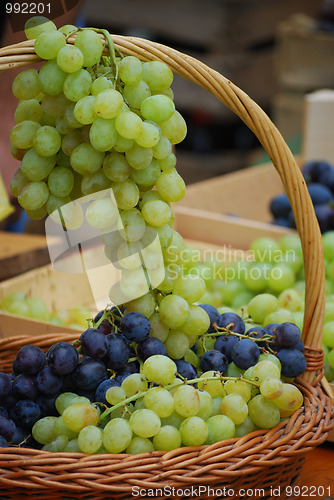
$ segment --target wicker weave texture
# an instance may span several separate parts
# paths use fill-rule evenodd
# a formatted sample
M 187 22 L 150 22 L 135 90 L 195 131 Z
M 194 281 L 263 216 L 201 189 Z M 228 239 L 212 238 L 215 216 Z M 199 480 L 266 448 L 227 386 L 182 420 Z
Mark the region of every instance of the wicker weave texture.
M 304 258 L 306 287 L 303 338 L 305 344 L 316 349 L 321 349 L 322 330 L 325 298 L 324 284 L 325 280 L 321 235 L 305 181 L 295 160 L 290 150 L 279 132 L 267 115 L 248 95 L 226 78 L 200 61 L 166 46 L 144 39 L 112 35 L 113 40 L 117 48 L 125 55 L 134 55 L 145 61 L 153 59 L 163 61 L 177 74 L 193 82 L 214 95 L 244 121 L 247 126 L 253 131 L 268 154 L 281 178 L 292 207 L 298 232 L 301 239 Z M 0 49 L 0 71 L 5 71 L 12 68 L 28 65 L 40 61 L 34 50 L 34 41 L 31 40 Z M 304 375 L 308 381 L 314 381 L 314 371 Z M 73 37 L 68 43 L 73 43 Z
M 281 484 L 290 485 L 298 474 L 304 455 L 313 448 L 324 442 L 330 429 L 334 426 L 334 413 L 330 398 L 325 396 L 319 385 L 314 387 L 301 378 L 296 383 L 304 395 L 304 405 L 289 418 L 281 423 L 273 429 L 256 431 L 241 438 L 227 440 L 208 446 L 180 448 L 169 452 L 152 452 L 139 455 L 113 454 L 88 456 L 75 453 L 52 453 L 26 448 L 7 448 L 0 452 L 0 486 L 1 498 L 18 498 L 22 491 L 34 491 L 34 498 L 45 498 L 51 493 L 51 498 L 71 498 L 63 495 L 65 483 L 67 495 L 94 494 L 94 498 L 102 497 L 108 492 L 113 492 L 113 498 L 130 498 L 134 487 L 154 490 L 160 488 L 178 488 L 182 489 L 203 485 L 222 488 L 231 488 L 237 491 L 243 488 L 263 488 L 270 496 L 270 488 Z M 11 365 L 19 348 L 30 343 L 32 339 L 28 336 L 0 339 L 0 371 L 9 371 Z M 46 350 L 57 341 L 73 341 L 77 336 L 70 334 L 34 337 L 34 344 Z M 205 492 L 200 498 L 207 498 Z

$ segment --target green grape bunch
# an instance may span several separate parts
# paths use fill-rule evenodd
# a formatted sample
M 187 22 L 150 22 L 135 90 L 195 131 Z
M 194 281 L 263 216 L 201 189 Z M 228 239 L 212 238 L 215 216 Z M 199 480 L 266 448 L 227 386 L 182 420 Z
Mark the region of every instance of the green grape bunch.
M 172 88 L 173 73 L 165 63 L 156 60 L 144 62 L 134 56 L 123 56 L 115 47 L 109 33 L 105 30 L 67 25 L 58 29 L 52 21 L 39 16 L 29 19 L 24 27 L 27 39 L 34 39 L 34 51 L 44 61 L 39 70 L 31 68 L 21 71 L 13 81 L 12 92 L 19 101 L 15 113 L 16 124 L 10 132 L 11 155 L 22 163 L 11 179 L 10 190 L 31 219 L 41 219 L 74 200 L 110 188 L 114 191 L 118 208 L 123 212 L 136 210 L 135 215 L 146 225 L 164 229 L 165 241 L 168 233 L 170 242 L 173 234 L 164 227 L 173 225 L 173 216 L 170 203 L 180 201 L 185 193 L 185 183 L 176 170 L 176 158 L 171 147 L 184 139 L 187 129 L 185 121 L 175 107 Z
M 178 275 L 177 260 L 185 245 L 182 238 L 173 228 L 175 218 L 170 204 L 180 201 L 185 195 L 185 183 L 176 169 L 176 158 L 172 147 L 184 139 L 187 129 L 185 120 L 175 107 L 172 88 L 173 72 L 164 62 L 155 60 L 144 62 L 134 56 L 124 56 L 116 48 L 107 30 L 92 28 L 77 28 L 69 24 L 58 29 L 53 22 L 41 17 L 29 19 L 25 26 L 27 39 L 33 39 L 35 52 L 44 61 L 39 70 L 28 68 L 17 74 L 12 85 L 12 92 L 19 101 L 15 113 L 16 124 L 10 132 L 11 154 L 22 163 L 11 178 L 10 191 L 32 220 L 47 217 L 71 230 L 79 228 L 84 222 L 104 234 L 115 225 L 123 238 L 110 241 L 104 236 L 105 254 L 112 262 L 119 261 L 122 271 L 122 290 L 112 290 L 109 295 L 112 302 L 117 304 L 145 294 L 147 290 L 147 277 L 142 272 L 141 262 L 136 256 L 148 243 L 142 240 L 151 230 L 157 234 L 160 246 L 145 260 L 149 260 L 151 289 L 161 284 L 161 292 L 172 292 L 172 283 Z M 88 198 L 93 201 L 87 210 L 82 205 Z M 166 271 L 173 266 L 177 272 Z M 163 262 L 158 262 L 159 256 L 163 255 Z

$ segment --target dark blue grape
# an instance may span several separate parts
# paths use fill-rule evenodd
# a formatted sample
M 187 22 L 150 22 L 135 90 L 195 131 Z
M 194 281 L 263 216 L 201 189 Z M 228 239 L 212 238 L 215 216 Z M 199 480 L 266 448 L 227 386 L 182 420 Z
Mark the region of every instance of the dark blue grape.
M 111 307 L 111 308 L 106 310 L 107 314 L 106 317 L 106 321 L 108 321 L 113 329 L 113 325 L 115 325 L 119 326 L 123 314 L 125 310 L 125 307 L 120 307 L 119 309 L 115 306 Z M 96 315 L 93 320 L 95 326 L 102 317 L 105 311 L 99 311 Z
M 58 416 L 59 414 L 56 408 L 55 403 L 57 397 L 61 394 L 61 390 L 59 392 L 49 395 L 42 394 L 38 395 L 35 401 L 35 403 L 40 407 L 41 415 L 40 419 L 41 418 L 48 416 Z
M 313 203 L 313 205 L 319 205 L 328 203 L 333 200 L 333 194 L 330 190 L 330 189 L 323 185 L 319 183 L 308 184 L 308 191 L 310 196 Z
M 108 345 L 108 350 L 106 355 L 103 360 L 107 368 L 114 370 L 118 370 L 126 365 L 130 357 L 130 349 L 128 341 L 124 335 L 112 333 L 112 334 L 107 335 Z
M 289 218 L 285 218 L 279 217 L 280 218 L 275 218 L 271 223 L 278 226 L 283 227 L 290 227 L 290 223 L 288 219 Z
M 330 171 L 332 167 L 331 166 L 328 162 L 320 160 L 321 161 L 316 161 L 312 160 L 304 164 L 302 168 L 302 172 L 305 179 L 308 184 L 320 181 L 320 179 L 325 172 Z
M 222 373 L 223 375 L 226 373 L 228 366 L 228 359 L 224 354 L 217 350 L 213 349 L 204 353 L 200 360 L 200 366 L 202 371 L 204 372 L 213 370 Z
M 0 436 L 4 437 L 7 441 L 11 441 L 14 435 L 16 427 L 14 422 L 12 419 L 1 416 L 0 417 Z
M 107 335 L 115 330 L 113 326 L 109 321 L 105 320 L 104 320 L 99 324 L 100 325 L 96 328 L 105 335 Z
M 99 322 L 102 317 L 104 312 L 105 311 L 99 311 L 95 316 L 93 319 L 93 322 L 95 326 L 96 324 L 97 322 L 98 324 L 98 320 Z
M 38 392 L 36 383 L 36 379 L 34 376 L 21 373 L 14 379 L 13 384 L 13 394 L 19 399 L 27 399 L 32 400 L 36 399 Z
M 22 427 L 31 429 L 35 422 L 40 418 L 41 412 L 39 405 L 35 402 L 28 400 L 19 400 L 16 404 L 10 411 L 10 416 L 14 423 Z
M 231 356 L 233 349 L 235 345 L 239 340 L 239 338 L 231 334 L 227 334 L 229 335 L 220 335 L 215 342 L 214 347 L 214 349 L 219 351 L 224 354 L 227 358 L 230 363 L 232 360 Z
M 299 341 L 301 337 L 301 333 L 299 327 L 293 323 L 289 322 L 285 322 L 277 326 L 275 333 L 277 343 L 280 348 L 295 348 Z
M 276 218 L 288 219 L 287 218 L 291 209 L 291 205 L 288 198 L 286 194 L 280 194 L 278 195 L 277 195 L 273 198 L 272 199 L 270 203 L 270 211 L 272 215 Z
M 135 360 L 134 361 L 128 362 L 124 367 L 117 371 L 117 375 L 122 375 L 126 373 L 127 374 L 139 373 L 140 367 L 139 361 Z M 132 352 L 131 355 L 132 357 Z
M 216 331 L 215 329 L 215 325 L 219 325 L 218 324 L 220 318 L 220 315 L 218 311 L 214 306 L 207 304 L 200 304 L 199 306 L 206 311 L 210 319 L 210 326 L 208 330 L 207 331 L 208 333 L 212 333 Z
M 296 224 L 292 210 L 291 210 L 288 216 L 289 227 L 293 229 L 296 229 Z
M 3 448 L 8 447 L 8 443 L 6 439 L 2 436 L 0 436 L 0 447 Z
M 137 353 L 141 360 L 144 361 L 151 356 L 157 354 L 161 355 L 168 356 L 165 346 L 160 340 L 154 337 L 149 337 L 146 339 L 137 346 Z
M 78 388 L 76 388 L 76 391 L 75 391 L 78 396 L 82 396 L 87 398 L 88 399 L 92 402 L 95 402 L 96 389 L 91 390 L 87 390 Z
M 299 340 L 296 346 L 295 345 L 295 349 L 300 350 L 298 351 L 304 352 L 305 350 L 305 346 L 303 341 L 301 340 L 303 339 L 299 339 Z
M 73 371 L 76 367 L 78 363 L 79 359 L 78 353 L 76 348 L 72 344 L 65 342 L 58 342 L 51 347 L 47 353 L 47 363 L 53 372 L 59 375 L 64 375 L 69 373 Z
M 258 339 L 259 339 L 265 335 L 266 335 L 266 331 L 263 328 L 259 327 L 251 327 L 247 332 L 247 336 L 248 334 L 251 338 Z M 266 341 L 257 341 L 256 344 L 260 347 L 266 347 L 267 343 Z
M 106 393 L 109 388 L 115 386 L 119 386 L 119 384 L 114 380 L 116 379 L 108 379 L 103 381 L 102 381 L 98 386 L 95 393 L 95 402 L 99 402 L 104 404 L 108 406 L 110 406 L 108 402 L 106 401 L 105 396 Z
M 13 393 L 12 391 L 5 399 L 0 400 L 0 406 L 5 408 L 5 409 L 9 410 L 17 403 L 18 399 Z
M 36 382 L 37 388 L 42 394 L 46 394 L 50 395 L 59 392 L 62 386 L 63 382 L 62 376 L 58 375 L 51 371 L 51 369 L 47 366 L 38 373 L 36 377 Z
M 62 385 L 61 392 L 75 392 L 75 387 L 73 382 L 72 375 L 73 372 L 70 373 L 62 376 L 63 381 Z
M 34 448 L 39 449 L 43 446 L 41 445 L 35 441 L 30 432 L 30 429 L 21 427 L 22 426 L 16 425 L 16 429 L 14 435 L 12 439 L 11 444 L 19 446 L 21 448 Z
M 197 354 L 198 350 L 198 346 L 196 341 L 190 349 L 196 354 Z
M 320 204 L 318 205 L 314 205 L 314 209 L 321 233 L 324 233 L 334 228 L 334 209 L 329 206 L 325 204 Z
M 46 356 L 42 349 L 37 346 L 33 345 L 26 345 L 21 348 L 18 353 L 16 357 L 16 364 L 18 369 L 23 373 L 33 375 L 37 373 L 45 366 Z
M 151 326 L 149 320 L 142 314 L 138 312 L 130 312 L 124 315 L 120 323 L 120 328 L 123 335 L 131 342 L 135 342 L 139 343 L 146 339 L 149 335 L 151 330 Z
M 331 165 L 330 168 L 325 170 L 324 171 L 320 173 L 319 177 L 318 182 L 329 188 L 333 193 L 334 191 L 334 169 Z
M 277 339 L 275 336 L 275 332 L 278 325 L 279 327 L 279 323 L 271 323 L 267 325 L 264 328 L 266 334 L 272 336 L 272 337 L 268 343 L 268 344 L 272 350 L 273 349 L 274 351 L 278 351 L 280 347 L 278 346 Z
M 94 359 L 100 359 L 104 357 L 107 353 L 108 347 L 108 342 L 105 334 L 97 329 L 93 328 L 89 328 L 82 333 L 79 339 L 81 343 L 81 348 L 83 353 L 88 356 Z
M 218 326 L 222 328 L 225 328 L 233 332 L 237 333 L 244 334 L 245 330 L 245 324 L 242 318 L 237 314 L 233 312 L 226 312 L 221 315 L 219 321 Z
M 271 323 L 264 326 L 264 329 L 267 335 L 275 335 L 275 331 L 277 327 L 278 325 L 279 327 L 279 323 Z
M 254 365 L 258 362 L 260 354 L 260 349 L 255 342 L 250 339 L 241 339 L 235 346 L 233 349 L 231 357 L 232 357 L 232 360 L 237 367 L 245 370 Z
M 0 399 L 5 398 L 11 393 L 12 387 L 12 379 L 10 375 L 2 372 L 0 372 Z
M 0 407 L 0 416 L 7 418 L 9 417 L 8 411 L 5 407 L 1 406 Z
M 104 364 L 100 361 L 87 357 L 85 357 L 78 365 L 74 371 L 72 375 L 73 381 L 76 387 L 87 391 L 93 390 L 95 391 L 99 384 L 104 380 L 108 378 L 108 373 L 106 368 Z
M 300 351 L 296 349 L 287 349 L 283 348 L 277 353 L 277 357 L 280 361 L 282 366 L 281 372 L 284 377 L 293 378 L 298 376 L 302 374 L 306 369 L 307 365 L 306 360 L 304 354 Z
M 117 384 L 121 386 L 122 382 L 130 375 L 130 373 L 124 372 L 124 373 L 116 375 L 115 380 Z
M 15 358 L 12 364 L 12 375 L 15 377 L 21 373 L 22 373 L 20 369 L 19 369 L 17 365 L 17 361 Z
M 189 362 L 184 360 L 174 360 L 175 363 L 177 367 L 177 374 L 181 375 L 182 377 L 188 379 L 186 380 L 191 380 L 197 378 L 198 375 L 196 370 L 194 366 Z
M 118 307 L 114 306 L 110 308 L 109 314 L 112 321 L 115 325 L 119 326 L 124 313 L 126 309 L 127 308 L 123 306 L 121 307 Z

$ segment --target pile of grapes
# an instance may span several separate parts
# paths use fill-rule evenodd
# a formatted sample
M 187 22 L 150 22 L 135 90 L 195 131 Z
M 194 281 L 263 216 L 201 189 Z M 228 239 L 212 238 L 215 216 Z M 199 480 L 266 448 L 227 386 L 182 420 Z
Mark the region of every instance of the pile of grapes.
M 11 180 L 11 191 L 32 219 L 48 215 L 71 229 L 79 228 L 83 221 L 100 231 L 106 255 L 121 268 L 120 293 L 125 300 L 98 313 L 75 343 L 57 342 L 45 354 L 38 346 L 26 345 L 17 354 L 10 374 L 0 373 L 0 433 L 2 446 L 28 446 L 50 451 L 79 451 L 85 453 L 137 453 L 155 450 L 170 450 L 183 446 L 209 444 L 225 439 L 242 436 L 254 430 L 272 428 L 303 405 L 303 394 L 291 382 L 307 368 L 300 329 L 295 323 L 276 316 L 278 299 L 269 293 L 254 296 L 246 311 L 219 310 L 205 298 L 221 288 L 219 280 L 202 279 L 206 263 L 193 266 L 192 249 L 186 247 L 181 235 L 173 229 L 174 219 L 171 203 L 181 200 L 185 193 L 185 183 L 177 171 L 172 145 L 182 141 L 186 133 L 186 122 L 175 108 L 171 87 L 173 72 L 160 61 L 142 62 L 134 56 L 124 57 L 115 50 L 111 37 L 106 31 L 65 26 L 59 29 L 47 19 L 33 18 L 26 23 L 26 37 L 35 40 L 35 51 L 45 61 L 39 70 L 25 69 L 13 81 L 13 93 L 19 100 L 15 114 L 16 124 L 11 132 L 12 153 L 22 164 Z M 158 235 L 159 248 L 144 265 L 136 256 L 147 247 L 147 228 Z M 160 254 L 165 277 L 148 290 L 137 277 L 142 272 L 148 278 L 161 269 Z M 250 280 L 249 288 L 254 294 L 262 292 L 257 280 Z M 88 196 L 92 204 L 84 211 L 77 200 Z M 74 45 L 66 43 L 67 36 L 75 36 Z M 105 54 L 101 33 L 110 51 Z M 112 196 L 99 196 L 110 189 Z M 61 208 L 62 217 L 55 217 Z
M 91 317 L 92 311 L 86 307 L 82 306 L 78 306 L 72 309 L 51 311 L 44 300 L 39 297 L 33 296 L 28 296 L 21 292 L 13 292 L 3 298 L 3 299 L 0 303 L 0 311 L 22 317 L 50 323 L 60 326 L 64 326 L 82 331 L 87 325 L 87 318 Z
M 303 395 L 291 381 L 305 370 L 306 364 L 299 329 L 294 323 L 270 324 L 263 328 L 247 328 L 241 316 L 230 312 L 221 314 L 212 306 L 203 304 L 195 307 L 202 312 L 202 321 L 206 320 L 207 332 L 197 338 L 191 349 L 181 356 L 181 338 L 193 339 L 194 335 L 185 334 L 182 330 L 170 334 L 171 344 L 165 344 L 158 338 L 164 330 L 168 330 L 169 320 L 158 313 L 151 323 L 142 313 L 123 311 L 116 307 L 102 311 L 92 321 L 92 326 L 83 332 L 78 340 L 72 344 L 63 341 L 53 344 L 45 354 L 41 348 L 29 344 L 20 349 L 13 363 L 12 374 L 0 373 L 0 446 L 23 446 L 57 452 L 61 451 L 91 453 L 138 453 L 156 450 L 169 450 L 184 446 L 210 444 L 229 438 L 242 436 L 256 429 L 269 429 L 288 417 L 303 404 Z
M 311 161 L 302 166 L 302 172 L 307 184 L 308 189 L 314 208 L 317 219 L 322 233 L 332 230 L 334 230 L 334 211 L 333 207 L 334 197 L 334 166 L 325 161 Z M 274 197 L 270 203 L 270 211 L 273 216 L 273 224 L 279 225 L 285 227 L 296 228 L 295 222 L 290 203 L 285 193 Z

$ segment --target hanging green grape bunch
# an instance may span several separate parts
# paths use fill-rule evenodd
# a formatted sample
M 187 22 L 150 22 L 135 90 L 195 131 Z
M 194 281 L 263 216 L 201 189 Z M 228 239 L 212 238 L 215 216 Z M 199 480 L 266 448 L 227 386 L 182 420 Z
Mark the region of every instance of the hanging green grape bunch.
M 186 123 L 175 107 L 171 88 L 173 73 L 165 63 L 158 61 L 143 62 L 133 55 L 125 57 L 116 49 L 108 31 L 91 28 L 78 28 L 69 24 L 58 29 L 51 20 L 37 16 L 26 22 L 25 32 L 28 39 L 35 39 L 34 46 L 36 54 L 45 61 L 39 71 L 31 68 L 23 70 L 13 81 L 12 92 L 19 100 L 15 113 L 16 124 L 10 134 L 12 156 L 22 163 L 13 176 L 9 188 L 31 219 L 40 219 L 76 199 L 109 188 L 113 190 L 118 208 L 144 223 L 161 229 L 165 242 L 171 242 L 173 218 L 170 203 L 180 201 L 185 193 L 185 183 L 175 168 L 176 159 L 171 146 L 181 142 L 186 134 Z M 69 36 L 74 43 L 67 43 Z

